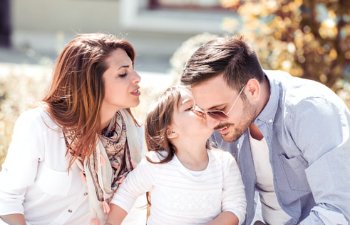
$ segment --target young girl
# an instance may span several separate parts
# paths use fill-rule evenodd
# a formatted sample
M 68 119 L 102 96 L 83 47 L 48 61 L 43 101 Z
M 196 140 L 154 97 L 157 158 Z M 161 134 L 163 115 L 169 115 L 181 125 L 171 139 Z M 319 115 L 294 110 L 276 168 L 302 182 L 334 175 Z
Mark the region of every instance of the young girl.
M 135 52 L 132 46 L 128 41 L 104 34 L 84 34 L 76 37 L 65 46 L 59 57 L 55 66 L 51 86 L 41 106 L 24 112 L 17 121 L 8 154 L 0 174 L 0 224 L 14 224 L 47 225 L 53 224 L 72 225 L 103 224 L 105 220 L 105 215 L 108 210 L 108 204 L 120 182 L 141 158 L 142 142 L 142 130 L 135 121 L 129 109 L 139 104 L 139 87 L 140 77 L 134 69 Z M 130 224 L 139 224 L 146 221 L 146 210 L 144 210 L 144 218 L 140 216 L 132 218 L 140 218 L 141 222 L 130 221 Z
M 234 158 L 227 152 L 209 147 L 208 140 L 213 130 L 206 125 L 205 118 L 198 116 L 192 110 L 194 102 L 189 90 L 181 86 L 170 88 L 162 95 L 149 113 L 146 120 L 146 141 L 148 149 L 147 158 L 142 160 L 135 170 L 130 173 L 117 191 L 112 200 L 111 209 L 106 224 L 119 225 L 129 211 L 137 196 L 146 192 L 150 192 L 152 205 L 148 225 L 173 225 L 226 224 L 241 224 L 245 218 L 246 201 L 240 173 Z

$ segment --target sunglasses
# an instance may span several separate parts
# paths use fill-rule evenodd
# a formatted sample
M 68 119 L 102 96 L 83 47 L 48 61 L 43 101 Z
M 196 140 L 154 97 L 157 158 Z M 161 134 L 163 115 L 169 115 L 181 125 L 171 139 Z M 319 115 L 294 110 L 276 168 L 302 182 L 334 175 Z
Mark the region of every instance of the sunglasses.
M 219 120 L 226 120 L 229 116 L 229 115 L 236 104 L 239 98 L 245 87 L 246 86 L 243 86 L 238 95 L 234 100 L 232 105 L 228 111 L 226 112 L 225 112 L 221 110 L 208 110 L 206 111 L 202 109 L 196 105 L 193 106 L 192 111 L 197 115 L 203 118 L 206 118 L 206 114 L 207 115 L 214 119 Z

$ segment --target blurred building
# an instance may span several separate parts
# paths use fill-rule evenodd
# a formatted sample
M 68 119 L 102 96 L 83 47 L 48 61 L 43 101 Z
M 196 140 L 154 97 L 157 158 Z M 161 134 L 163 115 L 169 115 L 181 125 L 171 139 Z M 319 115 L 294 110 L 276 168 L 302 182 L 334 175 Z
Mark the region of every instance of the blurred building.
M 106 0 L 12 0 L 11 18 L 12 22 L 12 43 L 15 48 L 30 49 L 46 54 L 57 54 L 65 43 L 77 33 L 96 32 L 104 32 L 116 34 L 125 37 L 135 45 L 138 55 L 146 59 L 167 60 L 183 41 L 196 34 L 204 32 L 221 33 L 223 19 L 233 15 L 232 11 L 227 11 L 220 6 L 220 0 Z

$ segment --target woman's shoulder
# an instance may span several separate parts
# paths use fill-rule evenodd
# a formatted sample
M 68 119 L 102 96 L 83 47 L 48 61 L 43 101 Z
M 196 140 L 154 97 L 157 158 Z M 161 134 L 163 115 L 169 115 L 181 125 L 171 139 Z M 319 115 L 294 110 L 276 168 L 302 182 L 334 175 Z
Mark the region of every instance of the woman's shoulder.
M 56 123 L 52 120 L 48 112 L 46 107 L 43 105 L 41 105 L 34 108 L 25 110 L 25 111 L 21 113 L 16 122 L 17 126 L 27 126 L 33 129 L 33 128 L 37 127 L 37 128 L 45 126 L 49 126 L 51 128 L 56 128 L 58 127 Z

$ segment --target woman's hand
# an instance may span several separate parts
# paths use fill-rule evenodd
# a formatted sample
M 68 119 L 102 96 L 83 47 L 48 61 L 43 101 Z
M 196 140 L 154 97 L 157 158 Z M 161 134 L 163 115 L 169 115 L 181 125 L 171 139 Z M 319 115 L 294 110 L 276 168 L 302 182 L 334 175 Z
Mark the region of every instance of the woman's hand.
M 110 211 L 107 218 L 106 223 L 103 225 L 120 225 L 124 219 L 126 217 L 127 213 L 125 210 L 118 206 L 114 204 L 110 204 Z
M 4 215 L 0 216 L 1 219 L 5 222 L 10 225 L 26 225 L 25 219 L 23 214 L 10 214 L 8 215 Z

